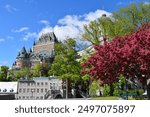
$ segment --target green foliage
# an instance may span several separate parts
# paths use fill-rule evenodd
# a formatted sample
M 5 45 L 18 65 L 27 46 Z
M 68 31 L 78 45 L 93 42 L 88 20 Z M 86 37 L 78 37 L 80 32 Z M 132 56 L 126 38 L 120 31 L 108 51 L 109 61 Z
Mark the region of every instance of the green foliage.
M 50 70 L 49 71 L 49 75 L 53 75 L 57 76 L 61 79 L 65 79 L 64 80 L 68 79 L 68 80 L 76 82 L 76 81 L 80 80 L 81 76 L 80 78 L 80 68 L 81 70 L 80 64 L 77 60 L 77 51 L 75 49 L 76 43 L 74 39 L 68 39 L 63 43 L 59 43 L 55 45 L 55 58 Z
M 123 8 L 121 8 L 117 11 L 113 13 L 114 18 L 119 20 L 122 21 L 123 25 L 124 23 L 123 28 L 128 32 L 127 30 L 132 31 L 133 31 L 139 26 L 145 22 L 145 23 L 150 21 L 150 4 L 138 3 L 140 4 L 133 4 L 133 3 Z
M 122 36 L 128 34 L 135 31 L 139 26 L 145 22 L 149 22 L 150 20 L 150 4 L 138 3 L 140 4 L 131 4 L 123 8 L 121 8 L 114 12 L 111 17 L 103 16 L 97 20 L 95 21 L 90 22 L 89 24 L 84 26 L 85 31 L 82 36 L 85 40 L 90 42 L 94 45 L 98 45 L 105 39 L 111 40 L 112 39 L 117 36 Z
M 101 88 L 98 82 L 99 81 L 94 80 L 91 84 L 89 88 L 89 94 L 91 97 L 95 97 L 96 96 L 96 92 L 100 90 Z
M 50 64 L 46 63 L 40 63 L 42 64 L 37 64 L 33 67 L 32 74 L 33 77 L 37 77 L 42 76 L 47 77 L 48 76 L 48 72 L 50 68 Z
M 40 76 L 41 65 L 40 64 L 36 64 L 33 68 L 32 73 L 33 77 L 37 77 Z
M 109 96 L 110 94 L 110 86 L 106 84 L 104 86 L 103 92 L 103 96 Z
M 89 23 L 89 24 L 84 26 L 85 31 L 83 35 L 82 34 L 83 39 L 84 39 L 90 42 L 95 45 L 98 45 L 100 42 L 99 38 L 101 37 L 101 30 L 97 21 L 93 21 Z
M 25 67 L 21 69 L 15 73 L 15 79 L 13 80 L 18 80 L 20 78 L 30 78 L 31 75 L 30 70 L 29 68 Z
M 8 80 L 7 77 L 9 69 L 9 67 L 5 66 L 1 66 L 0 69 L 0 81 L 7 81 Z
M 114 90 L 114 91 L 113 95 L 116 96 L 120 96 L 124 94 L 125 92 L 124 88 L 125 86 L 125 79 L 123 75 L 120 75 L 118 79 L 119 79 L 118 82 L 113 84 Z

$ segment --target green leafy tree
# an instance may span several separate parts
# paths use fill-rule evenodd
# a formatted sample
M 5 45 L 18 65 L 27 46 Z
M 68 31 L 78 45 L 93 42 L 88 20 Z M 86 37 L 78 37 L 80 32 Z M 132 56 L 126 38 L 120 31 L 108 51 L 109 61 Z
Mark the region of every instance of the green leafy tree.
M 3 81 L 7 81 L 7 78 L 9 67 L 5 66 L 1 66 L 0 69 L 0 80 Z
M 89 93 L 91 97 L 93 97 L 98 96 L 96 94 L 98 90 L 99 92 L 101 88 L 97 80 L 94 80 L 91 84 L 90 86 Z
M 111 17 L 103 16 L 101 17 L 97 20 L 91 22 L 87 25 L 84 26 L 85 31 L 83 34 L 83 39 L 84 39 L 90 42 L 94 45 L 98 45 L 103 41 L 107 39 L 108 40 L 110 40 L 117 36 L 122 36 L 128 34 L 129 34 L 134 31 L 145 22 L 149 22 L 150 20 L 150 4 L 138 3 L 140 4 L 131 4 L 123 8 L 121 8 L 114 12 Z
M 29 68 L 25 67 L 21 69 L 15 73 L 15 80 L 18 80 L 20 78 L 28 78 L 28 80 L 31 76 L 31 73 Z
M 109 41 L 118 36 L 123 36 L 129 34 L 134 31 L 136 31 L 138 27 L 142 25 L 142 23 L 150 21 L 150 4 L 138 3 L 140 4 L 131 4 L 123 8 L 121 8 L 114 12 L 111 17 L 108 17 L 104 15 L 97 20 L 91 22 L 87 25 L 84 26 L 85 31 L 82 36 L 84 40 L 91 42 L 92 45 L 98 45 L 107 40 Z M 113 86 L 111 86 L 110 89 L 111 95 L 113 95 Z
M 15 76 L 14 74 L 14 70 L 13 69 L 9 69 L 8 71 L 7 80 L 10 81 L 14 81 L 14 77 L 15 79 L 14 75 Z
M 41 72 L 40 74 L 41 70 L 41 65 L 40 64 L 36 64 L 33 68 L 32 73 L 33 77 L 37 77 L 40 76 Z
M 41 66 L 41 70 L 40 68 L 41 72 L 41 76 L 48 77 L 49 76 L 48 73 L 50 68 L 50 64 L 48 63 L 42 63 Z
M 32 73 L 33 77 L 37 77 L 42 76 L 47 77 L 48 75 L 48 73 L 50 68 L 50 64 L 48 63 L 42 63 L 40 64 L 36 64 L 33 68 Z
M 62 79 L 67 82 L 66 83 L 67 85 L 71 83 L 69 82 L 75 83 L 79 81 L 80 79 L 81 81 L 80 71 L 81 69 L 80 64 L 77 60 L 78 56 L 77 55 L 77 51 L 75 49 L 76 45 L 76 41 L 73 39 L 70 38 L 68 39 L 63 43 L 59 43 L 55 45 L 55 58 L 53 63 L 49 72 L 49 75 L 53 75 L 57 76 L 61 79 Z M 66 90 L 68 91 L 68 86 L 65 88 L 67 88 Z

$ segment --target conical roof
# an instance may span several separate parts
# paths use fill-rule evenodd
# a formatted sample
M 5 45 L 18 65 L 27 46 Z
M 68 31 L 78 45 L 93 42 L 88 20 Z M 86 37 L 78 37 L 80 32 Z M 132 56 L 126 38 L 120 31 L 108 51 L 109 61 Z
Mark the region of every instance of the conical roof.
M 26 51 L 25 47 L 23 47 L 20 52 L 20 56 L 18 56 L 23 58 L 26 57 L 27 52 Z

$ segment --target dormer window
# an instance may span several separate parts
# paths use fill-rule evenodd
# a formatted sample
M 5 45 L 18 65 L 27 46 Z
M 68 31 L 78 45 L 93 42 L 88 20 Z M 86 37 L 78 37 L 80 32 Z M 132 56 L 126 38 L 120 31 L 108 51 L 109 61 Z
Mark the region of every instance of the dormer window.
M 7 89 L 4 89 L 3 92 L 7 92 Z
M 14 89 L 11 89 L 10 92 L 14 92 Z

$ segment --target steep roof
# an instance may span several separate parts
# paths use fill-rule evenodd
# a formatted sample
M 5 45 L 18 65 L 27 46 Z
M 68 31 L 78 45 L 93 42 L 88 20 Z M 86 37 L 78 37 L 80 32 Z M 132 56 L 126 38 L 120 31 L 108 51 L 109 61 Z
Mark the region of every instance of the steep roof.
M 47 32 L 49 33 L 45 33 L 41 35 L 37 43 L 41 43 L 50 42 L 58 42 L 58 41 L 54 33 L 55 32 Z
M 26 48 L 24 46 L 19 53 L 18 56 L 18 57 L 25 58 L 27 54 Z

